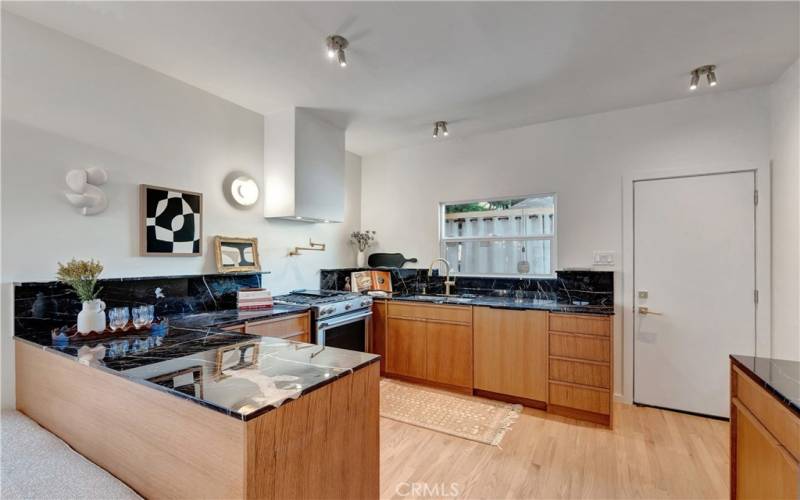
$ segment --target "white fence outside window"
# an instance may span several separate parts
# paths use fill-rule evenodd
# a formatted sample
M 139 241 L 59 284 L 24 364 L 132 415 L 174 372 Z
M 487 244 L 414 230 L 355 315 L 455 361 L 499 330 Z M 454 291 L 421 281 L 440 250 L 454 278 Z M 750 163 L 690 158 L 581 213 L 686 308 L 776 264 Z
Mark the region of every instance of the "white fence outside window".
M 498 200 L 482 200 L 440 204 L 440 255 L 449 261 L 457 274 L 493 276 L 554 276 L 556 244 L 556 194 L 548 194 Z

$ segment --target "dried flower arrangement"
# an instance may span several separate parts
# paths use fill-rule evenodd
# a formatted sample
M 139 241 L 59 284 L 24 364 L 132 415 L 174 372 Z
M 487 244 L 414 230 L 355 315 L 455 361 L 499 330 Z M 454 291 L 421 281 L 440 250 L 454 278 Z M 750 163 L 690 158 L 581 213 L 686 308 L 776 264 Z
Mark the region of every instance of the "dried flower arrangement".
M 363 252 L 374 243 L 375 239 L 376 231 L 372 230 L 367 230 L 365 231 L 356 231 L 351 234 L 351 241 L 357 245 L 360 252 Z
M 65 264 L 58 262 L 57 280 L 66 284 L 72 288 L 82 302 L 87 302 L 96 299 L 102 288 L 95 290 L 96 283 L 99 276 L 103 272 L 103 267 L 101 263 L 93 260 L 78 260 L 74 259 Z

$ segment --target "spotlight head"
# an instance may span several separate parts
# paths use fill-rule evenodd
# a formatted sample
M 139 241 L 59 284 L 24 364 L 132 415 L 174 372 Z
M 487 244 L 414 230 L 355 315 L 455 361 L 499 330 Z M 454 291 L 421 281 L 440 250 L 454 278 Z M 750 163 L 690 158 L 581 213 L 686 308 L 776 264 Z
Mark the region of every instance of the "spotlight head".
M 346 67 L 347 64 L 344 50 L 348 47 L 349 43 L 346 39 L 338 35 L 331 35 L 326 38 L 326 52 L 329 59 L 336 59 L 341 67 Z
M 433 138 L 438 138 L 439 128 L 439 122 L 437 122 L 434 124 L 433 135 L 432 133 Z
M 441 128 L 444 136 L 448 136 L 449 134 L 447 128 L 447 122 L 444 122 L 444 121 L 440 123 Z
M 707 79 L 709 86 L 713 87 L 717 85 L 717 81 L 715 73 L 715 69 L 713 66 L 708 69 L 707 75 Z
M 689 86 L 689 90 L 692 91 L 696 89 L 698 85 L 699 81 L 699 70 L 695 69 L 697 70 L 692 71 L 691 76 L 690 84 Z

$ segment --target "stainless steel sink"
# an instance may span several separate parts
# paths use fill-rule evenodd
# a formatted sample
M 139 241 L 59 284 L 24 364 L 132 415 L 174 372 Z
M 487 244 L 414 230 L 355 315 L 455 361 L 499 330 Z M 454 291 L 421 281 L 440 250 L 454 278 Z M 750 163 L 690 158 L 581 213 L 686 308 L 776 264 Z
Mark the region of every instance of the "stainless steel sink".
M 397 298 L 404 299 L 434 303 L 439 304 L 449 303 L 458 304 L 469 304 L 472 300 L 471 298 L 455 296 L 433 295 L 412 295 Z

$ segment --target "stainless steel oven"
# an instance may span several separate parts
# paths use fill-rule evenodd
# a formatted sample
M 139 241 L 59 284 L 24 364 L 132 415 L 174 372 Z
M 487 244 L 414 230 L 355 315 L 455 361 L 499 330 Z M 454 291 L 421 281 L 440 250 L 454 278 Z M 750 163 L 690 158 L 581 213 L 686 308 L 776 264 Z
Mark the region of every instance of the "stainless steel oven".
M 297 290 L 288 294 L 275 297 L 276 302 L 289 304 L 308 305 L 312 312 L 312 323 L 311 328 L 312 342 L 320 345 L 367 352 L 371 349 L 371 331 L 370 324 L 372 312 L 372 298 L 356 293 L 325 290 Z
M 368 352 L 371 346 L 370 325 L 372 313 L 370 309 L 364 309 L 334 317 L 318 319 L 315 323 L 315 342 L 320 345 L 364 352 Z

